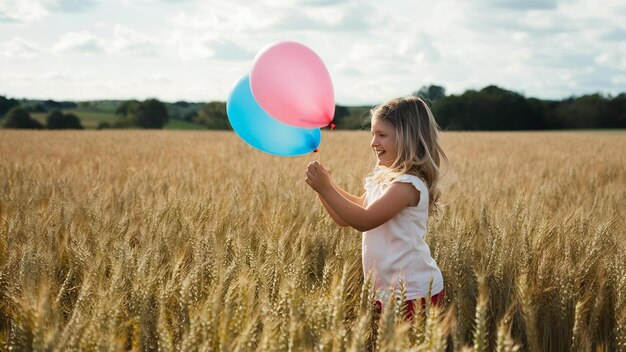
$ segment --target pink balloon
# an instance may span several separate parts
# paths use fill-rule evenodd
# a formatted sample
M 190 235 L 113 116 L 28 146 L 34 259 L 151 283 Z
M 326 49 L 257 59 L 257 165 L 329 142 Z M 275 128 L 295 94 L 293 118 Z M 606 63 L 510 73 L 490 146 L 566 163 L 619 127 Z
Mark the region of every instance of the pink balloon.
M 260 51 L 255 58 L 250 75 L 250 87 L 256 101 L 269 116 L 289 125 L 306 128 L 318 128 L 328 126 L 333 119 L 335 107 L 334 92 L 329 72 L 321 59 L 313 50 L 302 44 L 295 42 L 286 41 L 277 43 L 269 46 Z

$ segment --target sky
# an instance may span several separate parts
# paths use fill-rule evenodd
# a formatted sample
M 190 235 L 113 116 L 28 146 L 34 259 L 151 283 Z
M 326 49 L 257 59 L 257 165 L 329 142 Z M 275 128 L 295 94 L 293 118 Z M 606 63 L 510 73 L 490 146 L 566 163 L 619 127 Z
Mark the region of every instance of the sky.
M 626 1 L 620 0 L 455 0 L 421 1 L 399 0 L 257 0 L 200 1 L 196 0 L 0 0 L 0 95 L 14 98 L 66 100 L 139 99 L 155 98 L 165 101 L 225 101 L 236 82 L 251 70 L 255 55 L 269 45 L 283 41 L 297 41 L 314 50 L 326 64 L 333 82 L 336 103 L 343 105 L 371 105 L 396 97 L 411 94 L 423 86 L 434 84 L 443 86 L 449 95 L 494 84 L 530 97 L 558 100 L 573 96 L 596 93 L 615 95 L 626 91 Z

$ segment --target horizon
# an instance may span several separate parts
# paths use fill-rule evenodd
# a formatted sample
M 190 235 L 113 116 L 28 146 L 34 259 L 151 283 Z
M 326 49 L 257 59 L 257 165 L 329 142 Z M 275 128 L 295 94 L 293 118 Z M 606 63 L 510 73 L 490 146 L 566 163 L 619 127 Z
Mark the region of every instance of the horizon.
M 149 99 L 157 99 L 162 102 L 168 104 L 175 104 L 181 102 L 192 104 L 203 104 L 213 102 L 221 102 L 225 104 L 226 100 L 208 100 L 204 101 L 188 100 L 162 100 L 158 98 L 149 96 L 143 99 L 132 98 L 126 99 L 111 99 L 107 98 L 99 99 L 88 99 L 84 100 L 70 99 L 65 99 L 59 100 L 48 98 L 16 97 L 4 95 L 0 91 L 0 96 L 3 96 L 8 99 L 15 99 L 19 101 L 46 101 L 79 103 L 88 102 L 122 102 L 131 100 L 142 101 Z M 513 92 L 521 95 L 526 99 L 537 99 L 543 101 L 560 101 L 572 98 L 579 98 L 583 96 L 598 94 L 607 99 L 611 99 L 622 94 L 626 94 L 626 91 L 615 94 L 610 94 L 599 92 L 591 92 L 581 95 L 572 95 L 559 99 L 546 99 L 541 97 L 531 96 L 527 96 L 507 88 L 498 86 L 499 88 Z M 381 100 L 380 102 L 359 104 L 355 105 L 343 104 L 340 102 L 335 102 L 335 105 L 349 107 L 371 107 L 383 103 Z M 446 91 L 446 97 L 453 95 L 459 95 L 465 93 L 463 92 L 456 94 L 448 94 Z M 475 90 L 479 91 L 486 87 L 483 87 Z
M 185 101 L 190 102 L 226 101 L 232 87 L 239 78 L 250 71 L 255 55 L 269 44 L 286 40 L 298 41 L 312 48 L 325 62 L 333 81 L 336 104 L 346 106 L 370 106 L 394 97 L 410 95 L 422 87 L 434 84 L 444 87 L 447 95 L 458 95 L 470 89 L 477 90 L 492 85 L 540 100 L 561 100 L 595 93 L 612 97 L 623 92 L 626 85 L 626 4 L 610 0 L 597 7 L 591 0 L 561 1 L 536 0 L 523 3 L 504 0 L 481 0 L 470 4 L 454 1 L 414 4 L 406 0 L 392 0 L 383 5 L 374 1 L 362 2 L 347 0 L 272 0 L 248 5 L 242 0 L 225 3 L 190 0 L 117 0 L 106 2 L 99 0 L 19 0 L 15 2 L 0 0 L 0 94 L 13 99 L 71 101 L 126 100 L 155 98 L 165 102 Z

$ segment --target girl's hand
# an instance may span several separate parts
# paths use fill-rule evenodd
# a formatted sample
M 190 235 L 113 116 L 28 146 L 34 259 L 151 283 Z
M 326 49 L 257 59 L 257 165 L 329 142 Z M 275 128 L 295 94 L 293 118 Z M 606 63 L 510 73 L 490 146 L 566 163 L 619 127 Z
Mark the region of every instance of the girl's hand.
M 307 168 L 305 181 L 313 188 L 316 192 L 321 193 L 328 189 L 332 188 L 332 182 L 330 172 L 323 167 L 318 161 L 314 161 L 309 163 Z

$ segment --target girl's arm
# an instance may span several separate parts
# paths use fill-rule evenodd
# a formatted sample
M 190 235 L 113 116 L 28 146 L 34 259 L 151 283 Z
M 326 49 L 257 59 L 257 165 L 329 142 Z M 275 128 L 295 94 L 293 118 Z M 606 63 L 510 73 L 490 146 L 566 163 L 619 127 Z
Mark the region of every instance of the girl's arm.
M 360 197 L 355 196 L 347 192 L 337 185 L 331 179 L 332 186 L 344 197 L 354 203 L 361 206 L 364 206 L 365 197 L 365 193 Z
M 319 190 L 320 197 L 324 199 L 330 208 L 348 225 L 360 231 L 367 231 L 375 228 L 383 224 L 388 221 L 409 205 L 419 199 L 419 191 L 412 185 L 408 183 L 393 183 L 387 189 L 383 195 L 365 208 L 350 201 L 343 197 L 337 190 L 332 187 L 324 188 Z
M 313 188 L 341 220 L 350 226 L 360 231 L 367 231 L 377 227 L 388 221 L 392 218 L 407 206 L 418 203 L 420 194 L 418 190 L 410 184 L 406 183 L 394 183 L 389 186 L 383 195 L 371 204 L 369 204 L 366 208 L 347 199 L 334 187 L 329 174 L 317 161 L 309 164 L 306 174 L 307 176 L 306 182 Z
M 324 207 L 327 211 L 333 220 L 339 225 L 343 227 L 349 226 L 346 222 L 341 219 L 332 209 L 324 199 L 321 195 L 318 194 L 321 201 Z
M 345 198 L 350 201 L 362 207 L 364 202 L 365 197 L 365 193 L 361 197 L 357 197 L 345 191 L 340 187 L 331 181 L 332 186 Z M 349 226 L 328 204 L 322 196 L 318 194 L 321 201 L 324 207 L 335 222 L 342 227 Z

